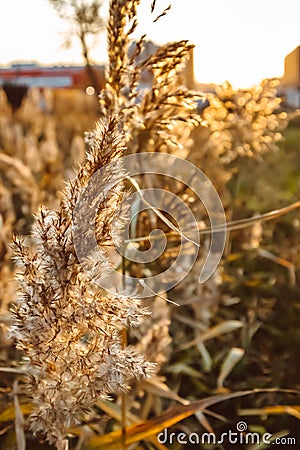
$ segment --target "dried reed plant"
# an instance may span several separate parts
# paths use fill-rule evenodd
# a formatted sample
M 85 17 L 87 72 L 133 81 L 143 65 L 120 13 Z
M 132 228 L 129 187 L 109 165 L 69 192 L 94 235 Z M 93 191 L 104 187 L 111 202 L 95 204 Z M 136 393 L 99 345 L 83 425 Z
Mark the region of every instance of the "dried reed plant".
M 191 131 L 203 121 L 197 111 L 197 101 L 203 97 L 200 93 L 186 88 L 185 68 L 194 46 L 185 40 L 169 43 L 159 47 L 150 45 L 145 35 L 136 40 L 132 37 L 138 26 L 138 13 L 140 0 L 111 0 L 107 32 L 109 61 L 106 86 L 100 94 L 100 106 L 102 115 L 118 113 L 124 124 L 127 153 L 152 152 L 165 152 L 186 157 L 192 144 Z M 139 339 L 138 348 L 143 348 L 147 355 L 151 355 L 150 360 L 157 362 L 157 373 L 169 357 L 171 339 L 169 334 L 170 312 L 168 305 L 164 308 L 156 306 L 158 300 L 153 298 L 150 304 L 153 316 L 140 327 L 137 333 L 133 333 Z M 157 218 L 149 221 L 149 213 L 139 215 L 137 228 L 135 237 L 148 235 Z M 174 181 L 168 186 L 168 180 L 154 177 L 155 187 L 163 186 L 164 190 L 177 191 L 179 196 L 185 196 L 189 191 L 178 185 L 174 188 Z M 127 263 L 127 270 L 140 277 L 146 276 L 143 267 L 136 268 L 134 264 Z M 154 22 L 163 17 L 169 8 L 157 15 L 157 3 L 152 1 L 151 10 Z M 170 261 L 164 257 L 156 262 L 158 271 L 160 264 L 163 271 Z M 138 181 L 143 187 L 147 181 L 146 176 Z M 162 308 L 163 313 L 159 314 L 154 313 Z M 146 79 L 146 89 L 142 88 Z M 152 320 L 155 315 L 157 320 Z
M 4 91 L 0 90 L 0 243 L 0 311 L 3 318 L 7 313 L 8 304 L 13 300 L 15 291 L 14 266 L 11 261 L 12 252 L 9 243 L 10 243 L 14 232 L 26 232 L 28 226 L 32 221 L 31 214 L 37 210 L 41 192 L 34 175 L 32 171 L 27 164 L 16 156 L 17 151 L 22 154 L 24 139 L 21 132 L 20 128 L 14 120 L 12 111 L 7 101 Z
M 100 104 L 103 115 L 114 112 L 120 114 L 123 119 L 128 153 L 135 153 L 149 151 L 161 151 L 173 153 L 180 152 L 181 157 L 185 155 L 192 142 L 189 138 L 191 130 L 202 121 L 196 110 L 196 102 L 202 95 L 188 89 L 185 85 L 183 71 L 194 46 L 185 40 L 170 43 L 156 48 L 149 52 L 149 43 L 144 35 L 134 42 L 132 35 L 138 26 L 138 8 L 140 0 L 127 1 L 113 0 L 110 4 L 110 10 L 108 26 L 108 46 L 109 66 L 106 86 L 100 95 Z M 142 90 L 142 83 L 146 75 L 148 81 L 146 90 Z M 152 13 L 155 13 L 155 1 L 152 6 Z
M 289 120 L 289 114 L 281 109 L 282 99 L 277 95 L 278 79 L 265 79 L 258 85 L 248 89 L 234 89 L 228 81 L 216 87 L 215 92 L 207 94 L 207 105 L 202 114 L 203 123 L 195 129 L 193 134 L 194 144 L 190 150 L 189 159 L 200 167 L 205 167 L 206 174 L 213 180 L 216 187 L 223 197 L 228 182 L 237 171 L 239 162 L 248 158 L 262 163 L 264 157 L 268 152 L 278 150 L 278 143 L 282 141 L 282 132 L 287 127 Z
M 111 392 L 120 393 L 126 392 L 131 378 L 144 379 L 150 373 L 155 373 L 149 396 L 142 398 L 141 390 L 147 391 L 147 382 L 136 383 L 126 406 L 127 411 L 139 410 L 145 419 L 150 412 L 159 412 L 153 392 L 173 400 L 180 398 L 160 381 L 159 369 L 169 359 L 171 339 L 169 332 L 172 309 L 158 298 L 152 303 L 153 316 L 143 320 L 147 314 L 136 299 L 117 295 L 108 295 L 96 288 L 91 279 L 82 269 L 75 252 L 72 231 L 73 212 L 82 191 L 95 172 L 111 162 L 115 168 L 109 172 L 104 170 L 100 189 L 109 190 L 110 183 L 121 180 L 125 173 L 117 160 L 124 152 L 135 153 L 145 151 L 166 152 L 187 156 L 192 145 L 191 130 L 201 123 L 209 127 L 209 108 L 206 113 L 206 125 L 196 110 L 196 103 L 201 95 L 186 88 L 183 82 L 183 67 L 193 47 L 186 41 L 171 43 L 156 49 L 151 55 L 142 56 L 147 44 L 145 36 L 133 43 L 132 34 L 136 29 L 139 0 L 111 0 L 108 31 L 109 65 L 107 85 L 100 95 L 101 119 L 94 131 L 86 134 L 87 158 L 75 179 L 67 184 L 60 207 L 57 211 L 41 210 L 30 239 L 26 242 L 19 238 L 15 239 L 20 288 L 20 295 L 14 311 L 15 323 L 12 333 L 17 339 L 19 348 L 24 352 L 27 375 L 25 386 L 27 393 L 34 398 L 35 411 L 31 417 L 33 432 L 46 435 L 49 442 L 55 442 L 58 448 L 65 448 L 68 430 L 72 425 L 80 422 L 86 413 L 92 413 L 91 407 L 100 399 L 106 398 Z M 186 300 L 190 312 L 175 318 L 193 331 L 193 342 L 185 342 L 191 335 L 190 331 L 175 330 L 175 348 L 182 350 L 197 346 L 205 366 L 205 357 L 211 368 L 213 361 L 202 341 L 218 337 L 242 327 L 242 321 L 228 321 L 212 328 L 212 318 L 218 308 L 221 295 L 219 274 L 217 273 L 208 286 L 197 289 L 186 284 L 185 296 L 195 296 Z M 96 237 L 103 259 L 98 262 L 91 260 L 95 277 L 105 275 L 110 265 L 106 253 L 119 235 L 119 225 L 126 216 L 123 208 L 124 194 L 121 186 L 110 191 L 105 201 L 100 204 L 96 221 Z M 227 135 L 232 119 L 229 103 L 224 94 L 224 117 L 212 117 L 211 135 L 216 146 L 219 128 Z M 234 133 L 226 141 L 230 141 L 231 148 L 224 147 L 220 151 L 222 164 L 235 160 Z M 125 327 L 141 326 L 130 335 L 139 342 L 134 346 L 125 347 L 121 336 Z M 145 72 L 151 73 L 151 80 L 146 91 L 141 91 L 140 86 Z M 141 236 L 148 235 L 148 225 L 142 216 L 137 233 Z M 268 129 L 258 127 L 262 137 L 269 135 L 275 119 L 271 112 Z M 237 111 L 243 114 L 241 95 L 232 94 Z M 177 194 L 185 200 L 190 199 L 190 192 L 178 185 Z M 268 110 L 264 93 L 257 96 L 257 103 Z M 229 365 L 232 370 L 242 352 L 234 354 Z M 217 385 L 221 388 L 226 375 L 221 371 Z M 49 126 L 49 133 L 53 138 L 54 127 Z M 188 362 L 184 368 L 194 374 Z M 257 135 L 253 132 L 250 139 L 255 139 Z M 125 270 L 134 270 L 129 264 Z M 251 125 L 253 120 L 247 116 Z M 264 123 L 263 116 L 259 126 Z M 140 277 L 144 276 L 142 267 Z
M 20 233 L 25 236 L 29 233 L 33 222 L 32 215 L 37 212 L 39 204 L 43 203 L 49 207 L 56 208 L 59 204 L 59 191 L 62 187 L 64 178 L 74 178 L 75 172 L 73 168 L 75 163 L 83 161 L 84 149 L 83 128 L 95 121 L 95 108 L 84 93 L 77 93 L 68 94 L 68 103 L 65 92 L 54 93 L 50 90 L 46 90 L 42 93 L 35 89 L 30 89 L 19 107 L 13 110 L 4 90 L 0 89 L 0 181 L 1 201 L 0 216 L 1 243 L 0 262 L 1 271 L 0 284 L 0 302 L 1 314 L 3 318 L 7 313 L 7 306 L 13 299 L 15 295 L 14 265 L 11 260 L 12 252 L 8 244 L 12 239 L 13 233 Z M 67 114 L 67 110 L 62 108 L 62 103 L 72 110 L 72 114 Z
M 210 133 L 210 138 L 205 145 L 205 151 L 208 152 L 212 149 L 217 149 L 219 158 L 221 163 L 228 164 L 233 161 L 242 156 L 257 158 L 268 151 L 276 149 L 276 145 L 282 138 L 281 132 L 286 126 L 288 122 L 288 113 L 279 110 L 282 99 L 277 96 L 277 88 L 279 84 L 279 80 L 273 79 L 268 79 L 262 81 L 259 85 L 247 90 L 234 90 L 232 86 L 228 82 L 216 87 L 216 94 L 208 95 L 208 99 L 210 104 L 203 113 L 204 119 L 207 123 Z
M 117 113 L 121 118 L 124 124 L 127 153 L 152 152 L 167 152 L 184 157 L 192 143 L 190 136 L 191 130 L 202 121 L 196 110 L 196 101 L 203 97 L 198 93 L 190 90 L 185 86 L 184 69 L 194 47 L 186 40 L 169 43 L 160 47 L 150 47 L 145 35 L 136 40 L 132 37 L 138 26 L 138 11 L 141 0 L 111 0 L 107 30 L 109 64 L 105 88 L 100 92 L 100 106 L 102 115 Z M 169 356 L 171 339 L 169 335 L 170 315 L 169 306 L 164 307 L 161 314 L 154 313 L 163 307 L 156 307 L 158 299 L 153 299 L 149 306 L 155 319 L 151 318 L 140 327 L 137 333 L 133 333 L 139 340 L 137 347 L 143 349 L 157 365 L 157 373 Z M 137 230 L 139 236 L 148 235 L 150 225 L 148 213 L 139 215 Z M 127 268 L 133 275 L 137 269 L 140 278 L 145 276 L 142 266 L 138 268 L 128 262 Z M 154 15 L 157 7 L 153 1 L 151 11 Z M 158 17 L 153 16 L 155 22 L 167 12 L 163 11 Z M 143 81 L 147 79 L 147 89 L 142 89 Z M 155 178 L 155 186 L 159 186 L 162 180 Z M 168 188 L 174 189 L 174 184 Z M 141 184 L 146 180 L 139 180 Z
M 11 302 L 14 297 L 15 288 L 14 271 L 10 259 L 11 255 L 11 251 L 9 244 L 13 232 L 13 228 L 16 221 L 16 218 L 13 205 L 12 194 L 1 182 L 0 184 L 0 316 L 5 317 L 7 313 L 9 303 Z
M 149 53 L 149 43 L 144 36 L 134 42 L 133 36 L 138 24 L 138 9 L 140 1 L 111 0 L 107 32 L 109 61 L 106 86 L 99 96 L 102 117 L 117 113 L 124 124 L 126 153 L 153 152 L 165 152 L 179 155 L 184 158 L 193 142 L 190 138 L 191 130 L 201 123 L 201 118 L 196 109 L 197 101 L 203 96 L 187 88 L 184 71 L 194 46 L 187 41 L 172 42 L 161 47 L 153 47 Z M 159 413 L 159 402 L 157 396 L 153 396 L 153 392 L 164 392 L 167 397 L 173 398 L 169 388 L 164 383 L 166 379 L 161 375 L 160 370 L 170 357 L 171 341 L 169 330 L 171 319 L 171 308 L 159 298 L 152 298 L 148 305 L 153 314 L 137 329 L 131 331 L 127 340 L 137 342 L 136 348 L 150 360 L 156 364 L 155 374 L 149 382 L 136 384 L 130 395 L 116 401 L 121 404 L 122 414 L 121 422 L 124 428 L 125 414 L 137 410 L 145 418 L 152 412 Z M 148 235 L 154 224 L 148 213 L 139 215 L 135 237 Z M 137 266 L 126 261 L 125 268 L 131 275 L 141 277 L 146 276 L 147 267 Z M 161 266 L 163 271 L 170 261 L 163 256 L 157 263 L 157 270 Z M 174 183 L 169 186 L 165 178 L 163 188 L 172 191 Z M 187 192 L 178 185 L 175 190 L 182 196 Z M 154 182 L 157 187 L 161 185 L 162 180 L 154 176 Z M 145 177 L 138 180 L 142 188 L 147 181 Z M 147 79 L 147 89 L 142 89 L 143 81 Z M 155 13 L 155 2 L 152 3 L 152 13 Z M 159 16 L 164 16 L 165 10 Z
M 62 187 L 63 175 L 62 155 L 59 147 L 56 134 L 56 118 L 50 114 L 51 96 L 45 93 L 45 100 L 40 93 L 34 89 L 29 91 L 18 110 L 11 112 L 3 91 L 0 97 L 1 106 L 0 111 L 0 137 L 1 165 L 5 165 L 8 170 L 7 176 L 15 191 L 21 197 L 22 208 L 27 207 L 29 215 L 36 212 L 38 204 L 41 202 L 49 204 L 54 201 L 58 190 Z M 46 103 L 42 108 L 42 99 Z M 23 193 L 22 184 L 26 189 Z M 10 172 L 13 176 L 9 176 Z
M 147 377 L 154 366 L 131 347 L 122 348 L 121 329 L 140 324 L 146 313 L 136 299 L 117 295 L 108 295 L 93 286 L 89 277 L 85 274 L 75 253 L 72 231 L 72 215 L 81 191 L 92 175 L 106 164 L 117 161 L 124 151 L 124 137 L 116 117 L 100 120 L 93 132 L 87 134 L 88 149 L 86 162 L 80 170 L 75 180 L 69 182 L 64 193 L 60 209 L 54 212 L 42 208 L 34 228 L 31 243 L 27 244 L 20 238 L 15 239 L 20 289 L 18 301 L 13 312 L 15 323 L 11 331 L 17 342 L 17 347 L 23 351 L 27 375 L 25 387 L 34 400 L 35 410 L 31 417 L 32 428 L 35 433 L 45 434 L 50 443 L 56 442 L 57 448 L 64 448 L 69 427 L 77 423 L 100 398 L 106 398 L 110 393 L 126 391 L 131 378 Z M 122 188 L 111 191 L 105 202 L 99 205 L 96 228 L 96 234 L 99 247 L 104 255 L 112 243 L 113 237 L 120 231 L 115 229 L 114 223 L 119 223 L 123 198 Z M 121 167 L 116 164 L 114 171 L 105 174 L 99 189 L 105 189 L 112 181 L 119 180 Z M 109 265 L 109 261 L 100 261 L 95 268 L 95 273 L 100 273 Z

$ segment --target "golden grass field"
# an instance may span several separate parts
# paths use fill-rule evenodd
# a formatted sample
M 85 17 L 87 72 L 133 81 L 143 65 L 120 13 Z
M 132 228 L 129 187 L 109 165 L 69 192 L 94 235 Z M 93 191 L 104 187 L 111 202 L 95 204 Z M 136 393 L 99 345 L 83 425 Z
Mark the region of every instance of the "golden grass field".
M 46 449 L 166 449 L 192 448 L 193 443 L 182 444 L 177 438 L 163 443 L 158 440 L 158 433 L 212 434 L 219 436 L 232 430 L 242 421 L 260 440 L 265 433 L 272 435 L 270 443 L 240 441 L 233 446 L 228 439 L 214 446 L 206 441 L 197 445 L 200 449 L 247 449 L 272 448 L 272 442 L 294 445 L 299 441 L 299 315 L 300 283 L 299 204 L 300 128 L 299 111 L 289 111 L 277 94 L 278 80 L 264 80 L 259 86 L 246 90 L 234 90 L 228 82 L 206 96 L 208 106 L 200 111 L 195 107 L 203 95 L 186 87 L 184 67 L 192 46 L 184 40 L 160 47 L 145 61 L 138 60 L 144 40 L 135 43 L 135 58 L 128 55 L 136 20 L 136 3 L 112 0 L 108 30 L 109 69 L 106 86 L 98 96 L 89 96 L 78 90 L 30 90 L 19 107 L 14 110 L 7 100 L 4 90 L 0 90 L 0 446 L 2 450 Z M 128 193 L 151 187 L 175 194 L 195 216 L 201 237 L 200 253 L 185 279 L 169 290 L 141 299 L 134 295 L 99 288 L 94 279 L 110 273 L 109 252 L 121 235 L 122 224 L 129 220 L 125 205 Z M 227 222 L 227 241 L 221 260 L 211 277 L 203 285 L 197 282 L 210 241 L 210 216 L 189 185 L 153 174 L 149 177 L 126 178 L 121 163 L 123 155 L 137 155 L 148 152 L 179 157 L 201 169 L 214 185 L 223 205 Z M 178 233 L 176 220 L 148 203 L 146 208 L 135 218 L 130 237 L 132 248 L 145 252 L 150 248 L 148 234 L 155 228 L 162 230 L 168 239 L 166 251 L 153 262 L 140 264 L 123 255 L 116 270 L 126 276 L 146 280 L 170 268 L 180 249 L 182 236 Z M 73 223 L 78 199 L 95 174 L 102 169 L 99 185 L 91 184 L 101 195 L 93 226 L 101 260 L 89 259 L 92 276 L 88 275 L 76 253 Z M 147 90 L 140 94 L 139 83 L 146 68 L 154 75 Z M 88 231 L 83 231 L 81 244 L 88 249 Z M 182 218 L 186 230 L 190 225 Z

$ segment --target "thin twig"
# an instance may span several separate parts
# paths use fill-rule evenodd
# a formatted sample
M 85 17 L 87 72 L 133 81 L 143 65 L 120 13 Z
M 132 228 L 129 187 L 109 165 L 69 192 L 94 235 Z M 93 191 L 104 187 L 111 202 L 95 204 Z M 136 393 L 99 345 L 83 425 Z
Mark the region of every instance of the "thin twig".
M 141 285 L 144 288 L 150 291 L 153 295 L 154 296 L 158 297 L 165 301 L 170 303 L 176 306 L 180 306 L 179 304 L 169 299 L 162 296 L 156 292 L 154 291 L 146 284 L 144 279 L 139 279 L 139 281 L 138 281 Z
M 26 374 L 27 372 L 26 370 L 13 368 L 7 367 L 0 367 L 0 372 L 12 373 L 21 374 Z
M 156 0 L 153 0 L 151 4 L 151 13 L 153 13 L 156 5 Z
M 139 185 L 132 177 L 128 176 L 125 178 L 128 179 L 134 188 L 135 188 L 143 202 L 166 224 L 172 231 L 181 236 L 181 238 L 190 242 L 200 248 L 200 244 L 189 238 L 184 234 L 168 219 L 155 207 L 148 202 L 144 197 Z M 125 243 L 130 242 L 139 242 L 141 238 L 134 238 L 136 239 L 129 240 L 125 240 Z M 147 238 L 146 238 L 147 241 L 149 239 Z M 145 240 L 145 238 L 144 239 L 141 240 Z M 134 240 L 137 239 L 139 240 Z
M 24 430 L 24 417 L 20 407 L 19 399 L 18 398 L 18 380 L 15 380 L 13 384 L 13 396 L 14 400 L 15 422 L 15 430 L 16 442 L 17 450 L 26 450 L 26 440 Z
M 166 7 L 164 11 L 156 17 L 153 21 L 154 23 L 158 21 L 160 19 L 167 14 L 167 12 L 171 9 L 171 5 L 167 6 L 169 7 Z
M 223 225 L 214 227 L 198 228 L 199 235 L 207 235 L 213 232 L 219 232 L 224 231 L 229 232 L 242 229 L 253 225 L 258 222 L 266 222 L 282 216 L 287 214 L 292 211 L 300 208 L 300 200 L 288 206 L 277 210 L 275 210 L 249 218 L 242 219 L 234 221 L 230 221 Z M 127 243 L 136 242 L 141 242 L 149 240 L 149 236 L 143 236 L 137 238 L 127 239 L 123 242 Z M 182 234 L 175 231 L 163 234 L 165 236 L 170 237 L 178 235 L 182 236 Z M 153 239 L 160 239 L 163 238 L 159 235 L 155 235 L 150 237 Z M 188 240 L 187 236 L 183 235 L 184 238 Z
M 127 424 L 126 411 L 126 393 L 122 393 L 121 398 L 121 415 L 122 437 L 122 449 L 125 450 L 127 449 L 126 440 L 126 428 Z M 123 350 L 128 344 L 127 328 L 123 328 L 121 334 L 121 343 Z M 124 256 L 122 256 L 122 267 L 123 283 L 123 287 L 125 290 L 125 286 L 126 280 L 125 282 L 126 266 L 126 260 Z

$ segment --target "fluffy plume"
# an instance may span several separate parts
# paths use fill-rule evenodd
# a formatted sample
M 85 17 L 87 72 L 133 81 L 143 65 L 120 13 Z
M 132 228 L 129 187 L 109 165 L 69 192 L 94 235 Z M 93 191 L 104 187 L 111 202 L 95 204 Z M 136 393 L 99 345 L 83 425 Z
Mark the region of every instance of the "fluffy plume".
M 137 25 L 137 11 L 140 1 L 111 0 L 108 30 L 108 45 L 109 65 L 106 85 L 100 96 L 100 103 L 104 117 L 109 113 L 117 113 L 121 115 L 124 121 L 124 127 L 126 134 L 126 142 L 129 153 L 152 151 L 174 152 L 178 149 L 187 151 L 188 138 L 192 129 L 202 121 L 196 110 L 196 103 L 203 95 L 187 89 L 182 79 L 182 72 L 194 46 L 185 40 L 170 43 L 160 47 L 151 49 L 145 35 L 136 41 L 132 41 L 132 34 L 135 30 Z M 149 80 L 145 83 L 149 86 L 144 92 L 141 88 L 145 77 Z
M 72 230 L 72 215 L 81 191 L 95 172 L 106 164 L 116 161 L 124 150 L 124 138 L 116 117 L 98 123 L 94 132 L 87 134 L 88 151 L 86 162 L 75 179 L 67 185 L 60 209 L 56 212 L 42 209 L 34 228 L 31 245 L 27 245 L 19 239 L 15 239 L 19 273 L 20 295 L 14 311 L 15 324 L 11 333 L 16 337 L 18 346 L 24 353 L 28 374 L 26 382 L 27 391 L 34 399 L 36 408 L 31 418 L 33 431 L 45 433 L 49 442 L 56 442 L 58 447 L 62 445 L 70 426 L 76 424 L 98 399 L 114 392 L 127 391 L 129 379 L 144 377 L 152 371 L 152 365 L 130 347 L 122 348 L 120 330 L 125 327 L 139 325 L 145 314 L 136 299 L 123 297 L 117 294 L 108 296 L 91 284 L 89 278 L 82 269 L 75 252 Z M 114 189 L 99 207 L 96 228 L 97 242 L 104 255 L 112 240 L 113 224 L 120 212 L 123 196 L 122 189 Z M 112 172 L 108 178 L 103 177 L 103 184 L 119 179 L 119 173 Z M 96 188 L 100 190 L 108 187 L 102 184 Z

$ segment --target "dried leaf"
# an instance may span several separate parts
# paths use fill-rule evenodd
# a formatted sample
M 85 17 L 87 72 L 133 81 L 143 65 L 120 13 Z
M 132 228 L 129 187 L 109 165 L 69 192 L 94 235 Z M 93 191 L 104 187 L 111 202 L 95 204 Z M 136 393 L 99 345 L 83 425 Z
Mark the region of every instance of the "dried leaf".
M 153 20 L 154 24 L 156 22 L 161 18 L 167 14 L 167 12 L 171 9 L 171 5 L 170 5 L 166 8 L 165 9 L 165 10 Z
M 126 432 L 125 445 L 130 445 L 151 437 L 155 436 L 164 429 L 169 427 L 194 414 L 198 411 L 203 411 L 207 408 L 217 403 L 231 399 L 258 393 L 263 392 L 294 392 L 296 391 L 271 389 L 254 389 L 256 390 L 238 391 L 238 392 L 214 396 L 194 402 L 188 405 L 179 406 L 168 411 L 156 418 L 133 425 L 126 428 Z M 87 445 L 86 450 L 105 450 L 109 448 L 111 450 L 120 449 L 122 445 L 122 430 L 118 430 L 102 436 L 92 438 Z
M 156 378 L 152 378 L 154 379 L 145 380 L 140 383 L 140 387 L 141 389 L 146 391 L 159 397 L 172 399 L 184 405 L 186 405 L 190 403 L 189 401 L 179 396 L 174 392 L 170 390 L 168 386 L 164 383 L 160 381 Z
M 217 382 L 217 384 L 218 388 L 222 388 L 224 382 L 227 377 L 231 372 L 235 366 L 241 359 L 244 356 L 245 350 L 241 348 L 233 347 L 235 348 L 231 348 L 229 352 L 226 356 L 222 364 Z
M 224 334 L 234 331 L 239 328 L 243 327 L 243 322 L 236 320 L 229 320 L 221 323 L 209 329 L 201 335 L 201 339 L 203 342 L 212 339 L 221 335 Z
M 206 372 L 210 372 L 210 371 L 212 367 L 212 359 L 207 349 L 201 340 L 197 342 L 197 347 L 202 357 L 203 366 L 203 370 Z
M 271 415 L 288 414 L 300 420 L 300 406 L 292 405 L 273 405 L 275 406 L 270 406 L 261 408 L 251 409 L 243 409 L 239 410 L 239 415 L 243 416 L 246 415 Z

